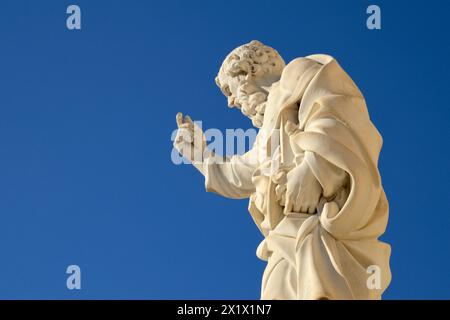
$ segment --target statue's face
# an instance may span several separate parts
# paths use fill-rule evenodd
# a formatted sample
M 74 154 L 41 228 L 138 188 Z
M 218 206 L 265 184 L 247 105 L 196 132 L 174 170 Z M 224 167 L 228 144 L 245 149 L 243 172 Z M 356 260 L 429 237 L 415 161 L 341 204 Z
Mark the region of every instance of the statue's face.
M 255 80 L 249 79 L 242 75 L 236 76 L 226 76 L 220 79 L 221 86 L 221 90 L 228 100 L 228 106 L 231 108 L 235 107 L 241 110 L 243 114 L 250 118 L 252 121 L 253 125 L 259 128 L 261 127 L 264 119 L 265 104 L 268 94 Z

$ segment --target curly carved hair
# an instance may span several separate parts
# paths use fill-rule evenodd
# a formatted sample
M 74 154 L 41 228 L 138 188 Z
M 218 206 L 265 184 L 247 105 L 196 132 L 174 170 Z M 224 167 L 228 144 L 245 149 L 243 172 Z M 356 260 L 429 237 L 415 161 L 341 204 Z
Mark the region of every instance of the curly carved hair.
M 219 71 L 219 75 L 223 74 L 234 77 L 236 76 L 243 75 L 247 77 L 256 77 L 264 75 L 271 75 L 275 78 L 279 78 L 285 65 L 285 62 L 276 50 L 256 40 L 254 40 L 233 50 L 225 59 Z M 215 80 L 218 86 L 221 86 L 218 75 Z

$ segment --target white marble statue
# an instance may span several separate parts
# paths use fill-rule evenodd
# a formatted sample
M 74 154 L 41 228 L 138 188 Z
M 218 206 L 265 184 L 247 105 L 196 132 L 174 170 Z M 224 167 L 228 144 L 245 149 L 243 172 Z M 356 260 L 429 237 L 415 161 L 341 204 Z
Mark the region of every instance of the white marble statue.
M 204 176 L 206 189 L 227 197 L 236 199 L 249 198 L 249 212 L 265 238 L 257 248 L 257 256 L 268 262 L 262 280 L 261 299 L 379 299 L 391 280 L 389 264 L 390 246 L 377 239 L 385 230 L 388 219 L 388 203 L 382 186 L 377 164 L 382 142 L 382 138 L 370 119 L 363 96 L 353 81 L 331 56 L 319 54 L 295 59 L 286 65 L 277 51 L 255 40 L 233 50 L 225 59 L 215 81 L 229 101 L 228 106 L 239 108 L 259 130 L 254 145 L 247 153 L 224 159 L 208 151 L 201 131 L 190 118 L 177 114 L 178 131 L 174 146 L 181 154 L 189 159 Z

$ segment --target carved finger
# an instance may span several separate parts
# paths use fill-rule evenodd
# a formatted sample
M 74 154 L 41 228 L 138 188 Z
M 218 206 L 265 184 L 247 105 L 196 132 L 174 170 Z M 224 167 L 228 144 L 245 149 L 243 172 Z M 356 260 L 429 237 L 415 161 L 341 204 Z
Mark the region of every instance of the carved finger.
M 187 123 L 188 123 L 192 125 L 194 124 L 192 120 L 189 115 L 186 115 L 184 119 L 186 124 Z
M 310 214 L 314 214 L 316 210 L 316 207 L 312 205 L 312 206 L 309 207 L 308 212 Z
M 283 193 L 281 197 L 280 204 L 281 206 L 285 206 L 286 204 L 286 200 L 285 193 Z
M 286 205 L 284 209 L 284 214 L 288 214 L 288 213 L 292 212 L 293 206 L 293 204 L 289 196 L 285 197 L 287 198 L 286 201 Z
M 300 212 L 301 204 L 302 203 L 297 202 L 293 205 L 295 206 L 293 207 L 295 212 Z
M 308 205 L 303 205 L 300 207 L 300 211 L 298 212 L 304 213 L 308 213 Z
M 299 191 L 295 201 L 294 210 L 296 212 L 301 212 L 301 208 L 303 200 L 302 193 Z
M 176 122 L 178 127 L 180 127 L 183 123 L 183 114 L 180 112 L 179 111 L 176 115 Z

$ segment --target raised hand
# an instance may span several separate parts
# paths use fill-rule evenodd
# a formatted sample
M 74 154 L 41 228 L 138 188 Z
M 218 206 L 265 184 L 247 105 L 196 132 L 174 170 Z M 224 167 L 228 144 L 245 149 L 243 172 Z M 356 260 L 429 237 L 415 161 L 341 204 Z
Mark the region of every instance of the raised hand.
M 295 156 L 297 165 L 285 175 L 284 185 L 280 185 L 277 194 L 279 197 L 278 193 L 282 194 L 281 200 L 280 204 L 284 205 L 284 213 L 288 214 L 292 212 L 307 213 L 312 214 L 316 212 L 320 198 L 323 192 L 322 187 L 306 161 L 303 158 L 304 152 L 295 142 L 295 136 L 301 132 L 297 125 L 291 122 L 287 122 L 285 129 L 290 139 L 291 147 Z
M 290 171 L 287 175 L 286 183 L 285 206 L 284 211 L 286 215 L 292 212 L 308 213 L 311 214 L 315 213 L 322 193 L 322 188 L 319 182 L 309 167 L 308 163 L 303 162 Z
M 180 111 L 176 116 L 176 121 L 178 128 L 176 136 L 174 142 L 174 147 L 187 159 L 192 162 L 201 163 L 203 160 L 203 153 L 206 147 L 206 141 L 203 133 L 200 127 L 193 122 L 189 116 L 185 116 L 183 119 L 183 115 Z

